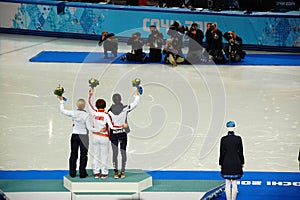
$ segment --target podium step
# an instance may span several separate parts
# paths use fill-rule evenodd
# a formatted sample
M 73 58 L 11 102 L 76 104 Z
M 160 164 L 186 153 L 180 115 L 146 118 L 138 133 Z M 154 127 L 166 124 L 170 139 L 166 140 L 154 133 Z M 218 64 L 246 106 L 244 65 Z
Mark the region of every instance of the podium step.
M 92 170 L 88 170 L 89 177 L 82 179 L 78 177 L 73 178 L 68 175 L 64 176 L 64 187 L 68 189 L 71 192 L 76 193 L 89 193 L 87 192 L 96 193 L 134 193 L 139 192 L 148 188 L 152 187 L 152 177 L 148 174 L 142 170 L 138 169 L 130 169 L 126 171 L 126 178 L 122 179 L 121 178 L 117 179 L 113 179 L 114 170 L 109 170 L 108 178 L 104 179 L 95 179 L 92 175 Z
M 72 200 L 96 200 L 94 199 L 101 200 L 136 200 L 140 199 L 138 193 L 72 193 Z

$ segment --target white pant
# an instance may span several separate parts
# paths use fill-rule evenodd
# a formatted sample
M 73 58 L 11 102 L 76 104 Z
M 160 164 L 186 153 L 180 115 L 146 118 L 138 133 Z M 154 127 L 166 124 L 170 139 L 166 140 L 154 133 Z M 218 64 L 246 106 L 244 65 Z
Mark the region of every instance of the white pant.
M 93 135 L 93 139 L 92 143 L 94 156 L 93 154 L 93 173 L 95 174 L 100 173 L 100 168 L 102 164 L 102 166 L 101 170 L 102 174 L 108 174 L 108 160 L 109 148 L 109 144 L 110 142 L 108 137 L 99 136 L 94 134 Z

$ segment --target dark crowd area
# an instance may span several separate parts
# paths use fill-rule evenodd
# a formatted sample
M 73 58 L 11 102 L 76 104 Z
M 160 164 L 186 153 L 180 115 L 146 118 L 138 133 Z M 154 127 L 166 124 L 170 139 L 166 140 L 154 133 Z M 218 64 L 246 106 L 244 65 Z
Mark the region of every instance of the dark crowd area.
M 197 8 L 210 9 L 215 11 L 228 10 L 237 10 L 246 11 L 244 10 L 253 11 L 286 11 L 299 10 L 300 0 L 68 0 L 75 2 L 100 3 L 104 3 L 118 5 L 143 6 L 169 7 L 175 7 L 191 9 L 192 10 Z

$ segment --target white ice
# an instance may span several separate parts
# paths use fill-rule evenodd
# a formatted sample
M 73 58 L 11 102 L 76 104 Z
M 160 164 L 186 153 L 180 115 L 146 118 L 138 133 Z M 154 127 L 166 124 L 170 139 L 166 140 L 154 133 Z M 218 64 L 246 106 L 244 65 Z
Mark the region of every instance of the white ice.
M 122 94 L 124 103 L 131 102 L 134 89 L 131 86 L 131 80 L 137 77 L 141 78 L 145 90 L 138 107 L 128 115 L 131 128 L 128 147 L 128 168 L 161 169 L 218 170 L 219 140 L 226 132 L 224 125 L 227 120 L 235 120 L 238 126 L 235 132 L 243 138 L 246 163 L 245 170 L 252 171 L 298 171 L 298 163 L 297 159 L 300 143 L 300 66 L 200 66 L 183 65 L 173 68 L 168 65 L 152 64 L 135 65 L 125 64 L 91 64 L 69 63 L 33 63 L 28 60 L 43 50 L 64 51 L 85 51 L 89 52 L 102 51 L 95 41 L 4 34 L 0 34 L 0 74 L 1 78 L 0 93 L 1 97 L 0 126 L 0 170 L 23 169 L 68 169 L 69 143 L 72 123 L 70 118 L 62 115 L 59 111 L 58 99 L 52 93 L 59 83 L 65 88 L 68 100 L 65 104 L 65 108 L 74 110 L 74 102 L 80 97 L 86 98 L 88 94 L 88 79 L 92 77 L 100 79 L 100 84 L 94 96 L 106 99 L 109 107 L 111 96 L 115 91 Z M 130 48 L 121 43 L 120 51 L 126 52 Z M 89 163 L 90 168 L 93 154 L 90 150 Z

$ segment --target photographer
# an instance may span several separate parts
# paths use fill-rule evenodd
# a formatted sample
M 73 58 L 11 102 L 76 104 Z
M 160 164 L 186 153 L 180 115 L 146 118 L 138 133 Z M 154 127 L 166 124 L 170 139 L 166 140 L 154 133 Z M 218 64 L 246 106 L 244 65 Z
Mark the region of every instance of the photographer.
M 178 22 L 174 22 L 170 27 L 167 33 L 167 34 L 171 36 L 171 38 L 167 40 L 163 53 L 167 55 L 165 57 L 165 61 L 166 63 L 170 63 L 174 66 L 177 66 L 177 64 L 182 63 L 184 62 L 184 58 L 182 50 L 183 47 L 184 49 L 183 36 L 184 32 L 188 30 L 188 28 L 184 26 L 181 26 Z
M 161 62 L 162 56 L 162 52 L 163 38 L 163 34 L 158 31 L 155 25 L 151 25 L 150 28 L 151 33 L 148 38 L 147 42 L 147 46 L 151 47 L 150 48 L 149 57 L 149 61 L 154 62 Z
M 224 34 L 224 38 L 230 43 L 224 47 L 225 55 L 229 58 L 229 62 L 239 62 L 245 57 L 246 53 L 246 52 L 242 50 L 242 38 L 238 37 L 235 32 L 231 31 L 229 31 Z
M 239 0 L 229 0 L 229 9 L 232 10 L 239 10 Z
M 189 39 L 188 49 L 187 60 L 190 63 L 194 63 L 199 62 L 201 61 L 202 53 L 202 41 L 204 37 L 204 36 L 203 32 L 199 29 L 198 30 L 198 25 L 197 23 L 193 23 L 190 28 L 186 35 Z
M 103 43 L 103 46 L 105 59 L 108 59 L 108 51 L 111 51 L 113 54 L 115 59 L 117 57 L 118 45 L 118 40 L 115 36 L 114 33 L 108 33 L 107 31 L 103 31 L 102 34 L 101 40 L 98 43 L 99 46 L 102 46 Z
M 222 32 L 218 29 L 216 24 L 212 23 L 208 23 L 207 26 L 207 30 L 205 34 L 207 45 L 206 51 L 207 51 L 211 59 L 217 64 L 226 63 L 227 61 L 224 56 L 223 54 L 222 43 Z
M 146 53 L 143 52 L 143 47 L 144 43 L 142 39 L 141 38 L 141 33 L 139 32 L 135 32 L 137 33 L 132 34 L 130 38 L 127 42 L 127 45 L 131 45 L 132 47 L 132 48 L 131 52 L 127 53 L 125 57 L 124 55 L 121 59 L 123 61 L 127 60 L 128 61 L 138 61 L 142 63 L 144 63 L 146 58 Z

